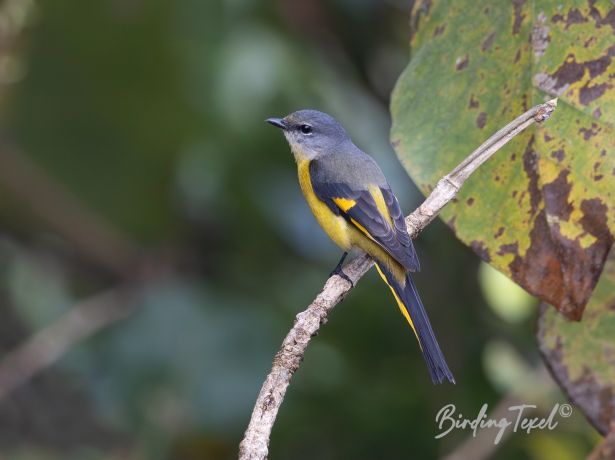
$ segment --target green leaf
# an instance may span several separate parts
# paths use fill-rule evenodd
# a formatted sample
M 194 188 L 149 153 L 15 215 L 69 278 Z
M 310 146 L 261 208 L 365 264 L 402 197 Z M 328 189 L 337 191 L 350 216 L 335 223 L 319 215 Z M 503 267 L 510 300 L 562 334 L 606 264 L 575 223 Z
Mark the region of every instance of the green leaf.
M 581 408 L 595 428 L 604 435 L 610 430 L 611 423 L 615 422 L 615 344 L 613 340 L 615 336 L 615 251 L 612 251 L 581 323 L 568 321 L 552 309 L 542 305 L 539 320 L 538 338 L 541 352 L 553 375 L 575 404 Z
M 445 208 L 442 216 L 458 237 L 481 257 L 531 293 L 555 306 L 569 318 L 579 319 L 599 277 L 615 233 L 615 133 L 612 126 L 615 121 L 615 6 L 610 2 L 570 2 L 542 1 L 528 2 L 517 0 L 499 7 L 475 1 L 427 0 L 416 4 L 413 13 L 412 59 L 398 82 L 392 98 L 392 142 L 406 170 L 424 193 L 496 130 L 535 104 L 559 95 L 559 107 L 547 123 L 531 128 L 516 138 L 467 181 L 456 201 Z

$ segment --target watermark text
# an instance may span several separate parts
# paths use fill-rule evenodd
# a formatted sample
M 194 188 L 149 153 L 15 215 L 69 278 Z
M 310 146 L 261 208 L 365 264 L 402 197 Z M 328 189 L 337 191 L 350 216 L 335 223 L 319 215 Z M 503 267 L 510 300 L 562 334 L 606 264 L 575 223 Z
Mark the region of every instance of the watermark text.
M 443 438 L 454 430 L 471 430 L 473 438 L 481 430 L 493 428 L 497 430 L 494 440 L 494 444 L 498 444 L 508 429 L 514 432 L 522 431 L 528 434 L 536 430 L 552 430 L 557 427 L 560 418 L 569 418 L 572 414 L 572 406 L 566 403 L 562 404 L 556 403 L 546 417 L 531 417 L 537 407 L 536 405 L 524 404 L 510 406 L 504 415 L 496 418 L 488 414 L 488 404 L 484 403 L 475 418 L 468 418 L 458 411 L 454 404 L 449 404 L 441 408 L 434 419 L 440 432 L 434 437 L 438 439 Z

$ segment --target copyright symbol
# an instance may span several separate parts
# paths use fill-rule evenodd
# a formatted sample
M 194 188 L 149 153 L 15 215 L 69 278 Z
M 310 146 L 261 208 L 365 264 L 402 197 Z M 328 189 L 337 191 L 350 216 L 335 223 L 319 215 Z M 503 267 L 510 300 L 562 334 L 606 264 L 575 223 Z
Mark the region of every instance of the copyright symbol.
M 561 404 L 559 408 L 559 413 L 561 417 L 567 418 L 571 416 L 573 410 L 571 405 L 569 404 Z

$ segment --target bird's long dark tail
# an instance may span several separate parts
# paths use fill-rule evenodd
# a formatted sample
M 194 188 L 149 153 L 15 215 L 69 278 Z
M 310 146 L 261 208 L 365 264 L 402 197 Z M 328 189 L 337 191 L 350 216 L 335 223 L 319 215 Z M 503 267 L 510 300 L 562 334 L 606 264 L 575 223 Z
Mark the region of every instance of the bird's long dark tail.
M 405 282 L 403 286 L 387 267 L 381 263 L 376 264 L 381 276 L 391 289 L 396 299 L 402 313 L 412 328 L 416 336 L 433 383 L 436 384 L 442 383 L 445 379 L 455 384 L 455 379 L 448 366 L 430 324 L 428 317 L 410 273 L 406 274 Z

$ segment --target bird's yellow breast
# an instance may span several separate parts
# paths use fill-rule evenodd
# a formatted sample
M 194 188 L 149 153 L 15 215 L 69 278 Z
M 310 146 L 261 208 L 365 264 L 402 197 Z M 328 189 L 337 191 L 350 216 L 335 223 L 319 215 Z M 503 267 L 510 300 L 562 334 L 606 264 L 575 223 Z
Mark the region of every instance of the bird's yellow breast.
M 329 237 L 339 246 L 345 250 L 349 250 L 352 245 L 351 240 L 352 230 L 346 220 L 342 217 L 333 213 L 330 208 L 315 195 L 312 185 L 309 168 L 310 162 L 309 160 L 298 159 L 297 163 L 298 167 L 298 174 L 300 186 L 308 204 L 317 221 Z
M 337 215 L 322 201 L 315 194 L 313 188 L 309 169 L 310 161 L 295 155 L 297 160 L 299 182 L 307 202 L 317 221 L 329 237 L 344 250 L 349 251 L 353 246 L 362 250 L 391 270 L 400 283 L 405 284 L 405 269 L 378 244 L 370 236 L 366 229 L 361 230 L 362 226 L 357 222 L 353 221 L 355 226 L 348 223 L 341 215 Z M 344 207 L 345 203 L 341 202 L 338 206 Z

